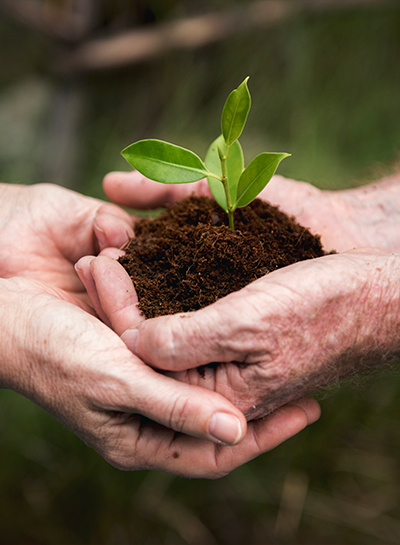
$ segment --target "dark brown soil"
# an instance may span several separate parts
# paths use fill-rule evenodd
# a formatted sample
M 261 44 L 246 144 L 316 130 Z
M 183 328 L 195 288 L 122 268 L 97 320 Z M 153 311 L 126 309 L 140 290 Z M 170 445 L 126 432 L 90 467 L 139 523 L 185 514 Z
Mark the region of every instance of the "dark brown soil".
M 311 235 L 310 231 L 269 203 L 257 199 L 245 208 L 235 210 L 235 232 L 229 228 L 226 214 L 215 202 L 208 198 L 192 196 L 172 206 L 155 219 L 146 218 L 138 221 L 135 226 L 135 238 L 129 240 L 124 249 L 127 254 L 119 259 L 132 278 L 139 298 L 139 307 L 142 313 L 149 318 L 161 315 L 200 309 L 270 272 L 298 261 L 318 257 L 325 254 L 318 236 Z

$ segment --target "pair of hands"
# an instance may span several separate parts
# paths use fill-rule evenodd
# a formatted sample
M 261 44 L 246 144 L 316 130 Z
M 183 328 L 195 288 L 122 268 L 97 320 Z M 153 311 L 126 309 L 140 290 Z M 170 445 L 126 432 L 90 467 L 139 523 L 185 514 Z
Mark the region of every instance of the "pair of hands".
M 388 257 L 378 253 L 337 255 L 295 265 L 267 276 L 248 288 L 186 318 L 168 317 L 143 322 L 138 330 L 130 327 L 138 322 L 134 290 L 116 261 L 117 249 L 132 232 L 132 219 L 119 208 L 54 186 L 43 185 L 27 187 L 1 186 L 3 211 L 0 229 L 0 294 L 6 327 L 3 331 L 2 383 L 42 405 L 115 466 L 125 469 L 154 468 L 188 476 L 219 477 L 250 459 L 274 447 L 319 417 L 319 406 L 314 400 L 295 401 L 263 419 L 259 417 L 327 380 L 326 367 L 333 369 L 343 351 L 343 339 L 333 338 L 326 352 L 322 336 L 332 337 L 331 313 L 338 316 L 356 303 L 354 293 L 360 285 L 368 292 L 371 267 L 388 267 Z M 333 194 L 318 191 L 307 184 L 275 179 L 267 187 L 267 198 L 322 235 L 326 247 L 340 250 L 364 243 L 355 234 L 366 237 L 360 196 L 347 192 Z M 153 184 L 135 173 L 108 175 L 103 186 L 111 200 L 136 208 L 154 206 L 183 197 L 186 191 L 208 192 L 204 184 L 170 187 Z M 338 284 L 337 275 L 352 279 L 351 287 L 323 313 L 326 302 L 331 301 Z M 223 362 L 215 372 L 208 369 L 204 381 L 193 368 L 209 361 Z M 100 252 L 100 257 L 80 259 L 77 269 L 97 312 L 76 276 L 73 265 L 81 256 Z M 159 374 L 142 361 L 171 372 Z M 214 437 L 219 435 L 227 444 L 239 443 L 234 447 L 224 446 Z M 115 328 L 116 334 L 99 320 L 95 313 Z M 324 328 L 315 312 L 319 309 L 325 317 Z M 321 279 L 332 266 L 334 270 L 324 284 Z M 323 233 L 337 233 L 337 240 L 331 240 Z M 346 332 L 347 347 L 355 329 Z M 254 420 L 247 425 L 241 410 Z M 350 214 L 360 205 L 356 221 Z M 108 279 L 114 278 L 112 293 Z M 360 266 L 364 276 L 358 277 Z
M 325 248 L 343 250 L 354 247 L 359 249 L 299 263 L 274 272 L 200 311 L 144 321 L 138 312 L 136 294 L 128 275 L 114 259 L 121 253 L 115 248 L 103 250 L 109 257 L 85 258 L 79 262 L 80 275 L 97 312 L 121 337 L 132 352 L 148 364 L 190 384 L 206 387 L 223 395 L 244 413 L 249 420 L 260 419 L 278 408 L 344 376 L 354 374 L 396 357 L 399 301 L 393 294 L 390 286 L 398 282 L 399 258 L 387 250 L 399 248 L 399 208 L 393 206 L 393 199 L 398 198 L 399 184 L 396 178 L 360 189 L 337 192 L 322 192 L 308 184 L 287 180 L 276 176 L 262 195 L 275 204 L 285 203 L 283 208 L 304 224 L 321 233 Z M 165 186 L 146 180 L 136 173 L 114 173 L 105 178 L 105 189 L 112 200 L 137 208 L 155 206 L 182 198 L 194 190 L 200 194 L 208 194 L 208 186 L 204 181 L 190 186 Z M 217 366 L 207 366 L 203 377 L 195 368 L 217 361 Z M 377 243 L 387 249 L 359 248 Z M 317 417 L 315 402 L 312 406 L 313 419 Z M 112 226 L 118 231 L 118 221 Z
M 39 404 L 68 427 L 112 464 L 122 469 L 152 468 L 194 477 L 218 477 L 282 442 L 302 429 L 319 415 L 315 403 L 306 401 L 282 409 L 269 418 L 252 423 L 247 427 L 245 416 L 223 396 L 199 386 L 193 386 L 156 372 L 131 352 L 117 334 L 98 319 L 87 294 L 74 269 L 74 263 L 87 254 L 97 255 L 101 249 L 120 246 L 132 231 L 132 218 L 118 207 L 52 185 L 20 186 L 0 184 L 1 213 L 0 228 L 0 309 L 2 326 L 1 385 L 19 392 Z M 224 446 L 217 437 L 224 436 L 227 444 L 241 443 L 234 447 Z

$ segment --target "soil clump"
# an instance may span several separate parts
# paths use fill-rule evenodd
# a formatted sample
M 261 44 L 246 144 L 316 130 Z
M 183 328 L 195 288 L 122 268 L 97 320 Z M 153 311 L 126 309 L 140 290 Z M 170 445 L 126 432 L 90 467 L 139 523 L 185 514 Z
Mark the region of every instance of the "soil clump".
M 142 218 L 135 223 L 135 238 L 130 239 L 124 247 L 125 253 L 119 260 L 130 276 L 136 288 L 141 312 L 148 318 L 169 314 L 198 310 L 237 290 L 268 273 L 296 262 L 325 255 L 319 236 L 312 233 L 276 207 L 258 198 L 245 208 L 237 209 L 234 216 L 235 230 L 229 229 L 227 216 L 216 202 L 206 197 L 191 196 L 170 206 L 156 218 Z

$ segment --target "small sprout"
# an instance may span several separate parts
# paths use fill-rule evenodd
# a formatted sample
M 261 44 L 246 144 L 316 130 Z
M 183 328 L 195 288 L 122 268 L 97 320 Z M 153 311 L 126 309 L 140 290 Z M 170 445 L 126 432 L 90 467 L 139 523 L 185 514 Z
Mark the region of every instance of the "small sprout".
M 207 152 L 204 162 L 192 151 L 163 141 L 152 139 L 138 141 L 124 149 L 121 153 L 128 163 L 146 177 L 162 183 L 191 183 L 206 177 L 215 200 L 228 213 L 229 225 L 234 230 L 234 211 L 251 203 L 270 181 L 281 161 L 291 154 L 283 153 L 262 153 L 254 158 L 245 169 L 242 149 L 239 140 L 246 123 L 251 104 L 251 99 L 247 84 L 247 77 L 237 89 L 231 92 L 227 99 L 222 112 L 221 123 L 222 134 L 212 143 Z

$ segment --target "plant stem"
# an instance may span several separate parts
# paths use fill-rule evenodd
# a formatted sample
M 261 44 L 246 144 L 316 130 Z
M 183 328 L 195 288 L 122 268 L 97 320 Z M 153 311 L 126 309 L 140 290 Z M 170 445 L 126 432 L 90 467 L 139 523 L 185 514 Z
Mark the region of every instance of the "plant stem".
M 229 146 L 226 146 L 226 154 L 220 154 L 220 158 L 222 175 L 221 182 L 223 183 L 227 204 L 228 211 L 227 209 L 229 223 L 229 227 L 234 231 L 234 210 L 232 206 L 231 196 L 230 194 L 227 175 L 226 166 L 226 162 L 229 150 Z

